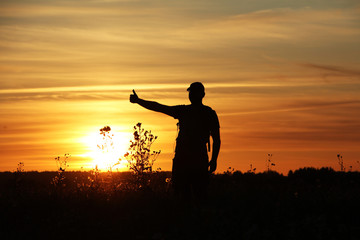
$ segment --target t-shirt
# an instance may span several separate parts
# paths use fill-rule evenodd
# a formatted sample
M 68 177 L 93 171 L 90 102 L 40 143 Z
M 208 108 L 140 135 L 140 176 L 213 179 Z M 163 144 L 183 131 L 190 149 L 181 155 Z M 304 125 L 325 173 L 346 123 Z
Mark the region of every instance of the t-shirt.
M 177 156 L 178 155 L 182 156 L 184 155 L 188 157 L 190 156 L 195 158 L 200 157 L 207 156 L 207 151 L 206 144 L 209 143 L 209 139 L 211 132 L 216 130 L 220 127 L 218 118 L 216 112 L 209 107 L 204 105 L 197 106 L 191 105 L 179 105 L 172 107 L 169 115 L 179 120 L 178 126 L 179 130 L 175 152 Z

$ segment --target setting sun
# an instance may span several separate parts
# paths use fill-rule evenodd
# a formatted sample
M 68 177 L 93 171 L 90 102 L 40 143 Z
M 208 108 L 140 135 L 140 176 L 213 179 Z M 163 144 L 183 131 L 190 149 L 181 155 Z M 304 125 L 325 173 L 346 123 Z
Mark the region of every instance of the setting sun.
M 112 169 L 112 170 L 116 169 L 120 171 L 127 170 L 127 161 L 123 159 L 124 154 L 126 153 L 129 146 L 129 140 L 125 135 L 127 134 L 117 132 L 116 134 L 110 130 L 109 134 L 101 135 L 101 133 L 97 132 L 92 133 L 82 139 L 83 143 L 89 151 L 83 156 L 91 159 L 91 163 L 87 164 L 93 168 L 97 166 L 99 170 L 106 171 Z

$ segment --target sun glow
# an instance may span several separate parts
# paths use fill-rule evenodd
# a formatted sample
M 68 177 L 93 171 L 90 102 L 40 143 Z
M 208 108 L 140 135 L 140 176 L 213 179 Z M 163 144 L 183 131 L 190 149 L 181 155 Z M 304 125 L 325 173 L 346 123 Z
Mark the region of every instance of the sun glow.
M 83 142 L 87 147 L 88 151 L 86 156 L 92 159 L 92 166 L 94 169 L 97 165 L 97 168 L 103 171 L 114 170 L 123 171 L 127 170 L 127 162 L 123 156 L 127 151 L 129 146 L 129 142 L 126 137 L 124 133 L 114 132 L 110 131 L 108 135 L 107 133 L 105 136 L 98 132 L 97 133 L 93 133 L 83 138 Z

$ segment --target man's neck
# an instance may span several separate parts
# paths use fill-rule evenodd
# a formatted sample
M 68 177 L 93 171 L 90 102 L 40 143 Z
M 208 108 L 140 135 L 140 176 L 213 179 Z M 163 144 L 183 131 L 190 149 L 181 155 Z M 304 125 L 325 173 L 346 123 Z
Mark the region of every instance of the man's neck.
M 203 106 L 203 103 L 201 102 L 197 102 L 195 103 L 191 103 L 192 106 Z

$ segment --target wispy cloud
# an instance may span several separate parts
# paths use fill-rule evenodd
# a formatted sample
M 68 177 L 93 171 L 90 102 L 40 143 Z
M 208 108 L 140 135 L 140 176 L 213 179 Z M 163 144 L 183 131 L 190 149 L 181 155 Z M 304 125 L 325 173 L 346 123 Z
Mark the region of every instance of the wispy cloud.
M 123 100 L 128 99 L 130 92 L 134 89 L 143 94 L 150 95 L 156 98 L 167 97 L 173 98 L 180 95 L 176 93 L 181 93 L 182 99 L 186 94 L 186 90 L 191 82 L 186 83 L 181 83 L 163 84 L 159 83 L 149 84 L 133 84 L 111 85 L 78 86 L 62 87 L 25 88 L 0 89 L 0 99 L 3 101 L 10 101 L 33 100 L 37 101 L 52 100 L 103 100 Z M 285 86 L 283 84 L 275 83 L 245 83 L 223 82 L 209 82 L 205 84 L 207 92 L 216 93 L 234 92 L 234 90 L 238 92 L 247 91 L 243 89 L 262 89 Z
M 349 75 L 352 76 L 360 76 L 360 69 L 352 69 L 339 66 L 325 65 L 308 63 L 304 63 L 303 66 L 316 69 L 332 72 L 347 76 Z
M 249 110 L 242 111 L 230 112 L 226 112 L 219 114 L 222 116 L 229 116 L 252 115 L 256 115 L 270 113 L 280 113 L 295 112 L 312 110 L 316 110 L 320 109 L 337 107 L 346 106 L 348 105 L 353 106 L 356 108 L 360 106 L 360 100 L 352 100 L 350 101 L 328 101 L 318 102 L 312 101 L 290 102 L 286 104 L 274 106 L 273 108 L 269 109 L 258 109 L 247 111 Z

